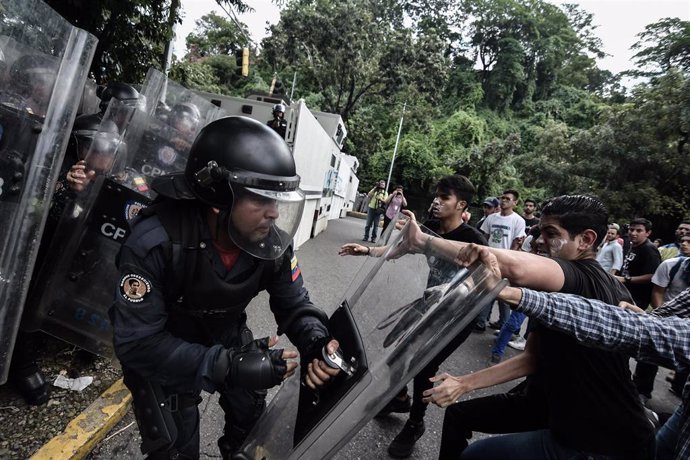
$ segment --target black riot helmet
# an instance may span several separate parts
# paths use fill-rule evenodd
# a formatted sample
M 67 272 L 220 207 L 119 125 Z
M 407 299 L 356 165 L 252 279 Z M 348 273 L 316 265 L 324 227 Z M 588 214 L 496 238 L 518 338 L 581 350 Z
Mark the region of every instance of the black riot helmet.
M 184 134 L 192 136 L 196 133 L 198 127 L 201 119 L 201 114 L 197 106 L 189 101 L 184 103 L 179 103 L 174 105 L 168 115 L 167 122 L 174 128 Z
M 21 55 L 14 61 L 10 69 L 10 80 L 17 90 L 18 94 L 25 98 L 29 98 L 35 102 L 35 106 L 27 105 L 29 111 L 40 115 L 44 115 L 54 86 L 59 64 L 56 58 L 51 56 L 41 54 Z
M 145 97 L 138 92 L 135 88 L 127 84 L 119 82 L 111 82 L 104 88 L 99 88 L 97 95 L 101 100 L 99 107 L 101 113 L 105 113 L 110 100 L 114 98 L 121 101 L 125 105 L 135 108 L 144 109 L 146 104 Z
M 285 115 L 285 111 L 286 111 L 285 107 L 282 103 L 278 103 L 273 106 L 272 113 L 274 117 L 276 117 L 280 114 Z
M 112 166 L 118 149 L 121 144 L 118 127 L 112 120 L 101 120 L 99 114 L 88 114 L 76 118 L 72 130 L 68 147 L 70 154 L 75 156 L 77 160 L 85 160 L 88 169 L 101 173 L 108 172 Z
M 119 131 L 115 123 L 109 120 L 102 121 L 100 114 L 90 114 L 77 117 L 74 122 L 67 150 L 79 160 L 83 160 L 94 142 L 98 143 L 98 151 L 104 151 L 115 150 L 119 142 Z
M 202 129 L 191 148 L 184 175 L 193 195 L 204 204 L 226 211 L 229 234 L 236 245 L 254 256 L 265 259 L 274 259 L 280 256 L 291 243 L 301 219 L 304 205 L 304 194 L 299 188 L 300 177 L 296 173 L 296 166 L 291 152 L 284 140 L 269 127 L 255 120 L 239 115 L 216 120 Z M 247 229 L 242 212 L 247 206 L 266 209 L 267 220 L 259 224 L 263 229 L 253 233 Z

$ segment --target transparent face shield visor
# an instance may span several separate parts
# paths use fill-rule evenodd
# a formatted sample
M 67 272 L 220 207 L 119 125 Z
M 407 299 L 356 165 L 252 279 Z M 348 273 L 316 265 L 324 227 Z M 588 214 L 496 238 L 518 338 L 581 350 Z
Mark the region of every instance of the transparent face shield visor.
M 257 258 L 268 260 L 273 260 L 282 256 L 287 248 L 291 245 L 295 234 L 301 221 L 305 200 L 305 196 L 301 189 L 290 191 L 269 190 L 243 186 L 229 182 L 233 193 L 233 201 L 230 215 L 228 219 L 228 231 L 232 240 L 239 248 Z

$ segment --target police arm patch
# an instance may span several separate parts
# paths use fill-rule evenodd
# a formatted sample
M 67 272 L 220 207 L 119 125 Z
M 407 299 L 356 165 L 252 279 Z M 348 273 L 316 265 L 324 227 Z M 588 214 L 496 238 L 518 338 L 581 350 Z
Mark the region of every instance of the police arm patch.
M 138 303 L 143 301 L 147 297 L 151 290 L 151 282 L 139 275 L 130 273 L 123 276 L 120 282 L 120 293 L 125 300 L 134 303 Z

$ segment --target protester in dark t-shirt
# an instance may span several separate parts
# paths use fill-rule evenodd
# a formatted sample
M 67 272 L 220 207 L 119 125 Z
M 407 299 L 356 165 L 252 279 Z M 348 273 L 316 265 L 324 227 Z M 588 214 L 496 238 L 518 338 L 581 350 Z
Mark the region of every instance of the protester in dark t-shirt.
M 648 238 L 651 233 L 651 223 L 648 219 L 639 218 L 634 220 L 630 223 L 629 232 L 631 245 L 628 251 L 624 256 L 623 266 L 617 279 L 627 287 L 631 294 L 636 305 L 645 310 L 650 303 L 653 286 L 651 280 L 655 271 L 661 263 L 661 257 L 658 249 Z
M 627 358 L 621 354 L 586 348 L 564 334 L 537 326 L 529 333 L 525 352 L 499 364 L 458 378 L 442 373 L 432 380 L 441 384 L 425 393 L 426 400 L 447 408 L 444 421 L 440 458 L 484 459 L 489 458 L 523 458 L 538 459 L 599 457 L 604 455 L 619 459 L 652 459 L 654 454 L 654 433 L 632 383 Z M 410 235 L 414 247 L 429 247 L 453 257 L 461 264 L 470 264 L 487 250 L 494 254 L 501 272 L 513 285 L 549 291 L 575 293 L 615 304 L 630 297 L 624 287 L 602 269 L 595 259 L 595 252 L 607 229 L 608 211 L 597 199 L 580 196 L 565 196 L 552 199 L 544 206 L 540 225 L 542 238 L 551 258 L 540 257 L 527 253 L 463 245 L 417 234 Z M 457 402 L 461 396 L 471 391 L 516 379 L 528 375 L 527 383 L 520 391 Z M 467 446 L 473 430 L 494 433 L 513 433 L 477 441 Z
M 632 459 L 637 457 L 645 441 L 653 435 L 648 421 L 638 402 L 637 392 L 631 382 L 628 357 L 620 353 L 591 348 L 579 344 L 572 336 L 545 328 L 538 323 L 534 330 L 539 330 L 541 335 L 539 369 L 549 369 L 543 373 L 545 384 L 543 388 L 534 387 L 540 392 L 545 387 L 544 395 L 548 402 L 548 425 L 554 436 L 562 444 L 590 452 L 621 456 Z M 595 259 L 572 261 L 554 259 L 563 269 L 565 282 L 560 292 L 571 293 L 617 305 L 621 300 L 630 301 L 631 297 L 623 285 L 603 270 Z M 528 391 L 534 389 L 528 385 Z
M 391 400 L 378 415 L 385 416 L 392 412 L 402 413 L 410 411 L 410 417 L 399 434 L 391 442 L 388 451 L 393 457 L 406 457 L 410 455 L 416 442 L 425 432 L 424 417 L 428 403 L 423 402 L 423 392 L 433 386 L 429 379 L 434 376 L 445 359 L 463 343 L 471 333 L 474 321 L 472 321 L 442 350 L 437 354 L 427 366 L 413 378 L 413 396 L 409 397 L 406 386 Z M 430 211 L 432 218 L 425 222 L 425 226 L 443 239 L 485 245 L 487 241 L 480 231 L 464 222 L 461 216 L 472 200 L 475 190 L 470 181 L 464 176 L 454 175 L 442 178 L 437 184 L 435 196 Z M 451 280 L 442 278 L 441 273 L 454 273 L 461 268 L 451 260 L 434 260 L 430 265 L 427 287 L 438 285 Z M 375 247 L 366 249 L 359 244 L 346 244 L 340 250 L 341 255 L 353 255 L 366 254 L 374 256 L 382 256 L 387 247 Z M 447 270 L 448 266 L 453 270 Z
M 524 200 L 523 209 L 524 213 L 523 218 L 525 222 L 525 231 L 528 235 L 531 229 L 531 228 L 538 225 L 540 220 L 535 214 L 536 212 L 537 204 L 534 199 L 529 198 Z

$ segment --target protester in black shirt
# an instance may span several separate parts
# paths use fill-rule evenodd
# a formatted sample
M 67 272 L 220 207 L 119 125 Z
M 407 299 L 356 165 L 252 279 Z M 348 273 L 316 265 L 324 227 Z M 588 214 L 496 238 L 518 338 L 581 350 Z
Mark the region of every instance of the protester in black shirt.
M 391 456 L 399 458 L 407 457 L 411 454 L 415 444 L 425 431 L 424 417 L 428 403 L 423 401 L 423 392 L 433 386 L 429 379 L 435 375 L 441 365 L 469 336 L 474 326 L 473 320 L 414 378 L 412 399 L 408 394 L 406 387 L 387 404 L 379 414 L 381 416 L 394 412 L 401 413 L 410 412 L 409 419 L 401 431 L 390 444 L 388 451 Z M 435 196 L 431 208 L 432 219 L 426 221 L 424 225 L 444 239 L 486 245 L 486 238 L 475 228 L 465 223 L 461 216 L 472 200 L 475 190 L 470 181 L 464 176 L 454 175 L 442 178 L 437 184 Z M 341 249 L 341 255 L 357 255 L 366 254 L 380 257 L 386 251 L 386 247 L 367 248 L 357 244 L 346 244 Z M 431 265 L 427 287 L 438 285 L 449 280 L 440 279 L 438 274 L 448 270 L 440 270 Z M 448 260 L 447 264 L 456 265 Z M 444 262 L 436 261 L 437 265 Z
M 445 415 L 440 458 L 484 459 L 489 458 L 569 459 L 576 458 L 652 459 L 654 454 L 654 431 L 646 416 L 631 380 L 627 357 L 618 353 L 588 348 L 562 333 L 535 327 L 528 336 L 525 352 L 499 364 L 465 376 L 455 377 L 445 373 L 433 378 L 440 385 L 425 392 L 426 400 L 448 408 Z M 550 259 L 523 252 L 489 249 L 496 256 L 501 272 L 513 285 L 548 291 L 575 293 L 614 304 L 631 298 L 624 287 L 602 269 L 595 259 L 595 251 L 605 234 L 608 217 L 607 209 L 597 199 L 581 196 L 563 196 L 549 200 L 542 209 L 541 239 L 549 251 Z M 477 261 L 480 247 L 431 238 L 409 226 L 407 247 L 419 252 L 425 247 L 448 254 L 464 266 Z M 470 391 L 510 381 L 525 376 L 529 376 L 522 390 L 457 403 L 459 398 Z M 473 430 L 491 433 L 514 433 L 478 441 L 467 447 Z
M 524 202 L 523 209 L 524 213 L 523 218 L 525 221 L 525 230 L 526 234 L 529 234 L 531 228 L 538 225 L 540 220 L 536 215 L 537 204 L 535 200 L 531 199 L 526 199 Z
M 661 263 L 661 257 L 658 248 L 648 239 L 653 225 L 649 220 L 642 218 L 632 220 L 629 226 L 630 248 L 625 254 L 622 268 L 617 279 L 626 285 L 638 307 L 645 309 L 650 305 L 653 286 L 651 280 L 655 271 Z

